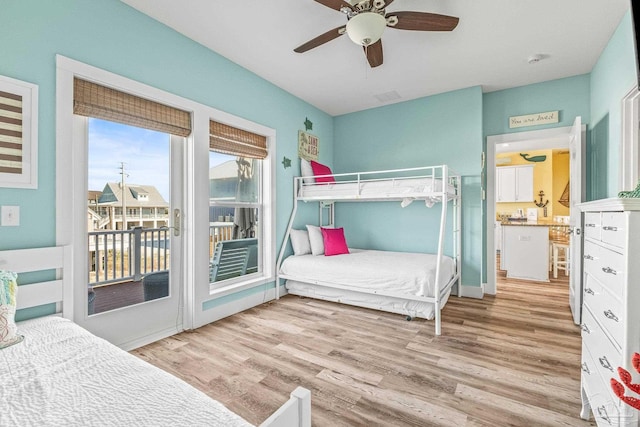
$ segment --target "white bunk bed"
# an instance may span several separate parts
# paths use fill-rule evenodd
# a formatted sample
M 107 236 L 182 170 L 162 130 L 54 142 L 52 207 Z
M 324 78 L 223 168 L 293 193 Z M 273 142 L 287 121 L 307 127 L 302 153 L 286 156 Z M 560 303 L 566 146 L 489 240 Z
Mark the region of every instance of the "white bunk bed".
M 0 400 L 7 403 L 0 413 L 0 425 L 20 425 L 57 426 L 66 425 L 91 426 L 114 425 L 171 426 L 181 425 L 206 426 L 251 426 L 248 422 L 222 405 L 182 380 L 124 351 L 73 323 L 73 285 L 63 277 L 71 268 L 71 247 L 50 247 L 7 251 L 0 251 L 0 269 L 21 273 L 54 270 L 60 279 L 18 286 L 17 309 L 56 303 L 58 314 L 17 322 L 18 334 L 25 336 L 22 342 L 0 349 Z M 311 427 L 310 391 L 298 386 L 291 394 L 291 398 L 262 423 L 260 427 Z
M 335 183 L 317 183 L 309 177 L 294 177 L 294 203 L 284 240 L 277 262 L 276 295 L 278 299 L 281 280 L 285 280 L 288 293 L 372 308 L 406 315 L 409 319 L 413 317 L 435 318 L 435 334 L 441 335 L 441 310 L 456 283 L 459 289 L 461 263 L 460 250 L 461 237 L 460 194 L 460 176 L 444 165 L 415 168 L 327 175 L 317 177 L 333 176 Z M 320 206 L 319 223 L 323 225 L 323 209 L 328 209 L 329 227 L 335 224 L 334 204 L 341 201 L 365 201 L 369 202 L 386 201 L 398 201 L 403 207 L 413 202 L 424 202 L 428 208 L 437 204 L 441 206 L 437 252 L 433 254 L 414 254 L 391 252 L 350 250 L 351 254 L 326 257 L 320 257 L 309 255 L 284 257 L 298 209 L 299 202 L 318 202 Z M 443 254 L 447 227 L 448 204 L 452 206 L 452 257 Z

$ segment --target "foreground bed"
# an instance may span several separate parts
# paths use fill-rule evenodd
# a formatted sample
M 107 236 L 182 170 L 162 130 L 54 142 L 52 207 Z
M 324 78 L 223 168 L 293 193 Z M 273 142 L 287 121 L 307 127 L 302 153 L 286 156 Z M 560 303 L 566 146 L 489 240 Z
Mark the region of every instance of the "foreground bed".
M 226 427 L 251 426 L 248 422 L 185 382 L 99 338 L 62 316 L 52 315 L 17 323 L 18 333 L 24 336 L 22 342 L 0 349 L 0 402 L 4 402 L 0 411 L 0 426 L 222 426 Z M 10 251 L 0 251 L 0 269 L 22 272 L 56 269 L 63 275 L 69 252 L 62 247 Z M 310 392 L 298 386 L 291 394 L 291 399 L 261 425 L 265 427 L 310 427 Z M 62 296 L 72 293 L 63 279 L 18 287 L 18 307 L 23 308 L 54 302 L 63 307 L 74 306 Z M 70 313 L 63 308 L 62 315 L 70 318 Z

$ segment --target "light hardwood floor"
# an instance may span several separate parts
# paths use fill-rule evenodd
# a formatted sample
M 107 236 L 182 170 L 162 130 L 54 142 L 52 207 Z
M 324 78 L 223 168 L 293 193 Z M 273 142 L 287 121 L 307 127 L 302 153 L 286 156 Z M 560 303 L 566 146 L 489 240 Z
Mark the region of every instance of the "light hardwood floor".
M 195 330 L 168 338 L 133 351 L 135 355 L 185 380 L 254 424 L 258 424 L 283 403 L 298 384 L 310 389 L 312 394 L 312 418 L 314 426 L 580 426 L 596 424 L 580 420 L 580 328 L 572 323 L 568 302 L 568 285 L 565 280 L 542 283 L 509 280 L 499 277 L 498 295 L 478 300 L 452 296 L 443 311 L 442 336 L 434 336 L 434 322 L 422 320 L 406 321 L 403 316 L 310 299 L 288 296 Z

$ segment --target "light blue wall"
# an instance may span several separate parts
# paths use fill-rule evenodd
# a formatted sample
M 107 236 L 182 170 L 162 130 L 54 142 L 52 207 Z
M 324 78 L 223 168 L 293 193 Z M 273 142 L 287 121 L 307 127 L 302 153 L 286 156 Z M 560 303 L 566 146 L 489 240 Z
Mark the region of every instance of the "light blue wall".
M 621 128 L 622 118 L 621 113 L 622 99 L 633 87 L 637 82 L 635 55 L 631 14 L 629 11 L 622 20 L 593 69 L 591 73 L 591 127 L 594 131 L 589 142 L 590 146 L 589 155 L 589 169 L 595 176 L 588 175 L 588 180 L 594 189 L 590 189 L 590 199 L 616 196 L 620 190 L 619 171 L 620 164 Z M 606 180 L 606 186 L 598 185 L 602 180 Z
M 590 113 L 589 73 L 577 76 L 560 79 L 498 91 L 485 93 L 483 97 L 483 114 L 484 136 L 496 135 L 558 127 L 571 126 L 576 116 L 581 116 L 584 123 L 589 123 Z M 509 117 L 556 110 L 559 110 L 560 123 L 509 129 Z
M 321 111 L 117 0 L 57 0 L 52 2 L 35 0 L 3 0 L 0 10 L 0 74 L 39 85 L 39 184 L 37 190 L 0 189 L 0 205 L 17 205 L 21 207 L 21 225 L 17 227 L 0 227 L 0 250 L 55 245 L 55 78 L 56 54 L 60 54 L 222 110 L 275 129 L 277 133 L 277 247 L 281 244 L 292 203 L 292 176 L 300 174 L 297 159 L 297 133 L 307 116 L 313 123 L 313 132 L 321 141 L 321 161 L 329 162 L 333 157 L 333 118 Z M 285 170 L 280 162 L 284 156 L 292 159 L 292 167 Z
M 463 285 L 479 286 L 480 282 L 482 243 L 482 227 L 480 189 L 480 154 L 482 150 L 482 95 L 480 87 L 465 89 L 336 117 L 335 125 L 333 169 L 337 172 L 347 172 L 404 168 L 446 164 L 463 176 Z M 353 247 L 405 251 L 435 251 L 439 227 L 439 206 L 429 209 L 417 202 L 404 209 L 397 203 L 338 204 L 336 212 L 337 226 L 344 226 L 348 244 Z

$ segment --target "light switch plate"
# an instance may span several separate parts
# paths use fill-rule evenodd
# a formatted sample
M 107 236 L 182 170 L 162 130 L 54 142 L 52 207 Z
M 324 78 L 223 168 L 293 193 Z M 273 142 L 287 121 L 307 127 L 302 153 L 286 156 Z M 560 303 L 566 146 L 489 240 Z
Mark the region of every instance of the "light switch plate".
M 19 226 L 20 222 L 20 206 L 2 206 L 0 212 L 1 219 L 0 222 L 0 226 Z

